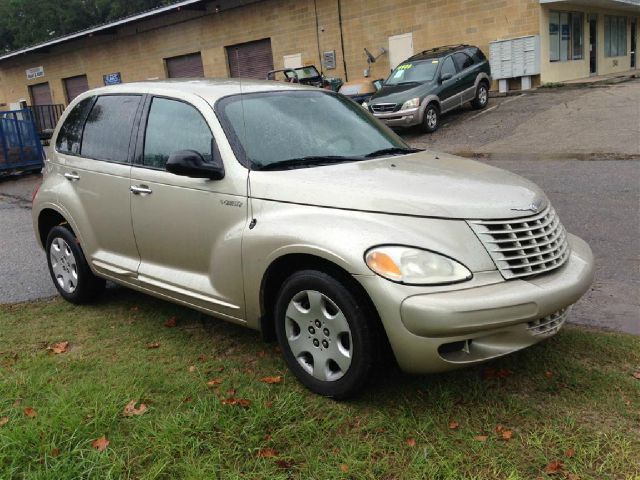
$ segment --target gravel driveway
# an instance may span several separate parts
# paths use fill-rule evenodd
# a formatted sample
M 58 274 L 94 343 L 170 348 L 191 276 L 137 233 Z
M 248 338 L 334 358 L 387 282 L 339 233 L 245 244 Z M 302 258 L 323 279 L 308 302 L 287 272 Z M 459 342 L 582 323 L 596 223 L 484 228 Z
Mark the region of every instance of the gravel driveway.
M 465 108 L 443 117 L 443 128 L 430 136 L 414 131 L 402 132 L 403 137 L 416 146 L 465 155 L 520 174 L 539 184 L 548 194 L 567 229 L 588 241 L 595 253 L 597 264 L 596 280 L 592 289 L 575 307 L 571 321 L 588 325 L 640 334 L 640 101 L 640 80 L 603 88 L 559 89 L 549 92 L 494 99 L 485 111 L 479 112 Z M 34 175 L 18 179 L 0 179 L 0 244 L 4 248 L 0 260 L 0 303 L 10 303 L 52 296 L 55 291 L 47 272 L 45 255 L 37 246 L 32 229 L 30 210 L 31 194 L 40 178 Z

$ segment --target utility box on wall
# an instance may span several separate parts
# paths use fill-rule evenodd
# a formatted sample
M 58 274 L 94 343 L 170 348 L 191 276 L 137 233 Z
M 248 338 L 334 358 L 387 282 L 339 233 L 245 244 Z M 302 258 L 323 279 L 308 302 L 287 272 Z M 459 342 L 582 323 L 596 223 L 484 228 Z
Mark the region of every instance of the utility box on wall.
M 493 78 L 500 81 L 500 92 L 507 91 L 507 79 L 522 77 L 522 89 L 528 89 L 531 85 L 531 76 L 541 74 L 540 56 L 540 37 L 537 35 L 527 36 L 490 42 L 490 64 Z

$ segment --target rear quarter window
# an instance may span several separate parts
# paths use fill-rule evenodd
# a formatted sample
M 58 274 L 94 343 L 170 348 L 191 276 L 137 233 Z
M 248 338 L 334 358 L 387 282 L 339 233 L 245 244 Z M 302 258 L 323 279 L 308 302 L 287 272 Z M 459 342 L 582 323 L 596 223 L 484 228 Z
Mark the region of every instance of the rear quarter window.
M 84 124 L 95 97 L 89 97 L 79 102 L 66 117 L 65 121 L 59 131 L 55 146 L 56 150 L 61 153 L 76 154 L 80 154 L 80 146 Z
M 81 156 L 93 159 L 117 162 L 128 162 L 129 147 L 134 125 L 134 121 L 141 99 L 140 95 L 106 95 L 98 97 L 86 121 L 82 138 Z

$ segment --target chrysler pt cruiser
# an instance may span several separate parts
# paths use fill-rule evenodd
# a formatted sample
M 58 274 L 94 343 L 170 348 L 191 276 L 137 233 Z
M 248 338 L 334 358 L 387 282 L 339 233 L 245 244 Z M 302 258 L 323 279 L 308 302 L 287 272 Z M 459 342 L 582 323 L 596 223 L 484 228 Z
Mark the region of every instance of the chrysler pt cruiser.
M 549 200 L 536 185 L 509 172 L 455 156 L 415 150 L 365 110 L 339 94 L 313 88 L 274 82 L 222 80 L 186 80 L 137 83 L 102 88 L 83 93 L 68 106 L 55 131 L 42 185 L 33 198 L 34 232 L 46 253 L 50 275 L 60 295 L 70 302 L 85 303 L 96 297 L 108 280 L 257 330 L 279 342 L 285 362 L 301 383 L 318 394 L 344 399 L 361 389 L 388 344 L 402 370 L 415 373 L 435 372 L 476 364 L 526 348 L 559 332 L 572 306 L 590 287 L 594 270 L 591 250 L 584 241 L 566 232 Z

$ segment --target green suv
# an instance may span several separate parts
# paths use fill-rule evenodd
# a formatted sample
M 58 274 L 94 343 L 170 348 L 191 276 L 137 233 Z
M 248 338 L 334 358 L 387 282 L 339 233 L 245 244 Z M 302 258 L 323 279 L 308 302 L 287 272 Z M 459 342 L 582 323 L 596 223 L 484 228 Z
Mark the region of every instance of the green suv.
M 489 63 L 483 52 L 477 47 L 466 45 L 439 47 L 421 52 L 398 65 L 384 83 L 382 88 L 363 106 L 390 127 L 407 127 L 420 125 L 425 132 L 430 133 L 438 129 L 441 114 L 461 106 L 469 101 L 475 109 L 486 108 L 491 80 L 491 73 Z

